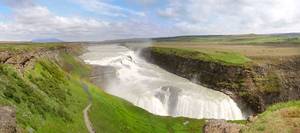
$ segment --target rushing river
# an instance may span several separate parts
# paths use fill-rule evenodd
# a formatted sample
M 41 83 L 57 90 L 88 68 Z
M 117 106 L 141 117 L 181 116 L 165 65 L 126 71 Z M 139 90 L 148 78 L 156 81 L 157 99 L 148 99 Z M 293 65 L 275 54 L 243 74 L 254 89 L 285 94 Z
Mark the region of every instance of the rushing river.
M 181 116 L 193 118 L 209 118 L 233 120 L 244 119 L 242 112 L 234 101 L 228 96 L 217 91 L 212 90 L 191 82 L 188 80 L 168 72 L 155 65 L 148 63 L 140 57 L 133 51 L 125 47 L 116 45 L 100 45 L 96 46 L 89 46 L 88 48 L 89 52 L 85 53 L 82 57 L 86 63 L 113 68 L 113 71 L 106 73 L 104 77 L 106 82 L 104 86 L 106 92 L 127 100 L 135 105 L 144 109 L 154 114 L 165 116 Z

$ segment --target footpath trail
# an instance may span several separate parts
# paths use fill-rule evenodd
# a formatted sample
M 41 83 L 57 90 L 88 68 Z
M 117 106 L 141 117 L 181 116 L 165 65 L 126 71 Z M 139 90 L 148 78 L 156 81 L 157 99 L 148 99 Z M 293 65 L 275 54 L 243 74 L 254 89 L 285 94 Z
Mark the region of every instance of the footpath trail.
M 84 120 L 86 126 L 89 132 L 90 133 L 95 133 L 95 130 L 94 130 L 91 122 L 89 118 L 88 113 L 89 110 L 92 105 L 92 97 L 89 91 L 89 89 L 87 85 L 83 83 L 82 82 L 83 89 L 87 94 L 88 95 L 88 99 L 89 103 L 85 109 L 83 110 Z

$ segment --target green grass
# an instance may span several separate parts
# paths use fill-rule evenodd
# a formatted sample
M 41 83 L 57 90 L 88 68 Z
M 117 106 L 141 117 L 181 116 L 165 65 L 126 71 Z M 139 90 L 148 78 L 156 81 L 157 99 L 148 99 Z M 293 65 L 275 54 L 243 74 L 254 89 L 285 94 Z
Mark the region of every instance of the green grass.
M 74 58 L 74 55 L 66 54 L 68 53 L 61 53 L 60 58 L 61 56 L 62 61 L 59 62 L 61 66 L 62 66 L 65 71 L 75 76 L 83 78 L 87 78 L 89 75 L 89 71 L 90 73 L 91 68 L 82 62 L 78 58 Z
M 230 52 L 213 51 L 205 50 L 196 50 L 184 48 L 178 49 L 180 48 L 166 48 L 156 47 L 152 47 L 151 50 L 155 52 L 163 54 L 174 55 L 186 58 L 196 59 L 204 61 L 209 61 L 221 63 L 227 65 L 243 65 L 251 61 L 250 59 L 238 53 Z
M 244 129 L 243 132 L 248 133 L 253 133 L 278 132 L 282 133 L 299 132 L 300 122 L 300 101 L 289 101 L 291 102 L 283 103 L 279 103 L 269 107 L 266 111 L 259 115 L 258 114 L 258 119 L 253 122 L 248 124 L 249 128 Z
M 82 90 L 80 82 L 64 71 L 56 64 L 54 62 L 47 59 L 39 60 L 34 69 L 26 71 L 23 76 L 11 66 L 7 65 L 0 65 L 0 103 L 3 105 L 10 105 L 15 107 L 17 112 L 17 120 L 18 126 L 24 130 L 24 132 L 31 130 L 38 132 L 86 132 L 85 126 L 82 117 L 82 110 L 85 106 L 87 102 L 87 97 L 83 90 Z
M 63 46 L 62 43 L 33 43 L 27 42 L 29 43 L 3 43 L 1 44 L 0 42 L 0 51 L 8 51 L 12 52 L 29 51 L 41 49 L 48 49 L 55 48 Z
M 239 124 L 243 125 L 247 124 L 247 120 L 229 120 L 226 122 Z

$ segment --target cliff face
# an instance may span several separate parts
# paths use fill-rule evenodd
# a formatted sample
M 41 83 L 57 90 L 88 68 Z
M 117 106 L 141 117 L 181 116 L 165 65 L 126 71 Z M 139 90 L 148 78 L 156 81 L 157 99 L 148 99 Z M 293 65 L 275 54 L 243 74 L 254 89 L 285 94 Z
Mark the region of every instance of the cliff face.
M 145 48 L 142 53 L 146 60 L 157 65 L 170 72 L 212 89 L 223 92 L 232 97 L 241 107 L 244 102 L 255 112 L 261 112 L 265 110 L 266 106 L 276 102 L 292 100 L 300 98 L 300 62 L 300 58 L 296 57 L 288 59 L 282 59 L 277 63 L 273 63 L 261 65 L 249 65 L 245 66 L 233 65 L 227 65 L 220 63 L 182 57 L 177 55 L 167 54 L 157 52 L 151 48 Z
M 60 55 L 58 54 L 63 51 L 63 52 L 70 53 L 74 52 L 75 51 L 71 48 L 73 47 L 63 46 L 59 46 L 51 48 L 44 48 L 29 50 L 11 51 L 13 50 L 0 51 L 0 64 L 7 64 L 12 65 L 16 68 L 21 71 L 23 71 L 24 68 L 29 67 L 29 68 L 33 67 L 34 63 L 37 59 L 47 57 L 45 58 L 58 59 L 56 58 Z

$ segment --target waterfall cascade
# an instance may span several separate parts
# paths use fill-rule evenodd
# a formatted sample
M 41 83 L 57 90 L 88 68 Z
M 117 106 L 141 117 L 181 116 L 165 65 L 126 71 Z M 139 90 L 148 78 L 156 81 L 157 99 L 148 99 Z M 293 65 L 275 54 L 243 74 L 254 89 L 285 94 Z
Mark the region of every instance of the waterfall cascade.
M 209 118 L 235 120 L 244 119 L 242 112 L 234 101 L 228 96 L 220 92 L 209 89 L 194 83 L 164 70 L 155 65 L 148 63 L 137 55 L 135 52 L 130 50 L 125 47 L 116 45 L 101 45 L 97 46 L 89 46 L 89 52 L 85 53 L 82 57 L 87 63 L 95 65 L 108 66 L 114 68 L 113 74 L 107 74 L 107 82 L 104 86 L 106 92 L 118 96 L 127 100 L 135 105 L 140 107 L 154 114 L 165 116 L 181 116 L 193 118 Z

